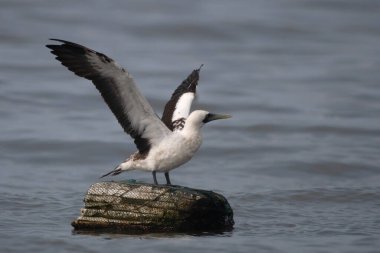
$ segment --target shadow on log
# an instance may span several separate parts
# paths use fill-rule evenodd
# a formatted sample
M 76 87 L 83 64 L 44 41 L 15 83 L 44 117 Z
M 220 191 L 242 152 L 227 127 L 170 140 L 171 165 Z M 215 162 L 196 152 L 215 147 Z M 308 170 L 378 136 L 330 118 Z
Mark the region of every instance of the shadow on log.
M 89 189 L 84 200 L 85 206 L 81 210 L 81 216 L 72 222 L 72 226 L 78 231 L 91 231 L 96 230 L 100 231 L 130 233 L 171 232 L 194 232 L 198 231 L 207 232 L 219 231 L 218 232 L 231 230 L 234 224 L 233 217 L 233 212 L 227 200 L 221 195 L 211 191 L 201 190 L 178 186 L 155 185 L 140 183 L 114 182 L 100 182 L 92 185 Z

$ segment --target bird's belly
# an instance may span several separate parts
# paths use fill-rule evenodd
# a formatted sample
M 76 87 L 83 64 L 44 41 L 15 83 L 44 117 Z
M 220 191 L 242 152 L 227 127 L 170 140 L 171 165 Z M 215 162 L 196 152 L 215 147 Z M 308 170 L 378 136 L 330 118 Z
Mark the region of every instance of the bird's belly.
M 177 142 L 174 144 L 168 145 L 160 151 L 157 151 L 156 156 L 157 160 L 156 163 L 155 170 L 161 172 L 166 172 L 171 170 L 189 161 L 193 156 L 200 146 L 200 142 L 194 141 L 188 142 L 190 141 L 182 140 Z M 170 148 L 167 147 L 170 146 Z
M 189 152 L 186 150 L 182 150 L 174 149 L 170 151 L 172 152 L 162 152 L 158 161 L 156 169 L 158 171 L 164 171 L 166 172 L 171 170 L 185 163 L 191 159 L 193 155 Z M 171 150 L 166 150 L 169 151 Z

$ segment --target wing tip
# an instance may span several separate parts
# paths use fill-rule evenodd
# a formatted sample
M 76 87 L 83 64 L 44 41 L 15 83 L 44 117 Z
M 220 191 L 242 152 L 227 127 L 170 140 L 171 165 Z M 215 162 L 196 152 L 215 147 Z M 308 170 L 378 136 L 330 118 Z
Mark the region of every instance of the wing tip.
M 75 44 L 75 43 L 60 39 L 54 38 L 49 38 L 49 40 L 54 41 L 60 42 L 64 44 Z M 55 46 L 53 45 L 46 45 L 47 47 L 50 46 Z M 57 46 L 59 45 L 54 45 Z

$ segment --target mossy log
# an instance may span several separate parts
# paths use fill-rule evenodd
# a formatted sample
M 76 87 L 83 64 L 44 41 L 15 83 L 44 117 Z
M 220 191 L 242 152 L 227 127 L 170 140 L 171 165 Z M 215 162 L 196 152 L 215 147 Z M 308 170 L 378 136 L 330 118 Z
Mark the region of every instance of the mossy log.
M 130 233 L 167 232 L 208 231 L 223 231 L 232 229 L 234 223 L 233 218 L 233 212 L 227 200 L 221 195 L 211 191 L 201 190 L 178 186 L 155 185 L 140 183 L 116 182 L 101 182 L 91 185 L 84 199 L 85 206 L 81 210 L 81 215 L 71 223 L 76 230 L 98 230 Z

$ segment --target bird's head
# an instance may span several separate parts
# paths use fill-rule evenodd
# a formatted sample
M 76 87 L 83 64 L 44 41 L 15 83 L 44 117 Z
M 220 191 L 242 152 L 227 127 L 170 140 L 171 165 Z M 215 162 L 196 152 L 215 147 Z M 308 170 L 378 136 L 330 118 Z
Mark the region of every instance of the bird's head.
M 196 110 L 191 113 L 186 121 L 186 123 L 188 122 L 195 125 L 202 126 L 206 123 L 216 120 L 223 119 L 231 118 L 231 115 L 223 114 L 210 113 L 210 112 L 202 110 Z

